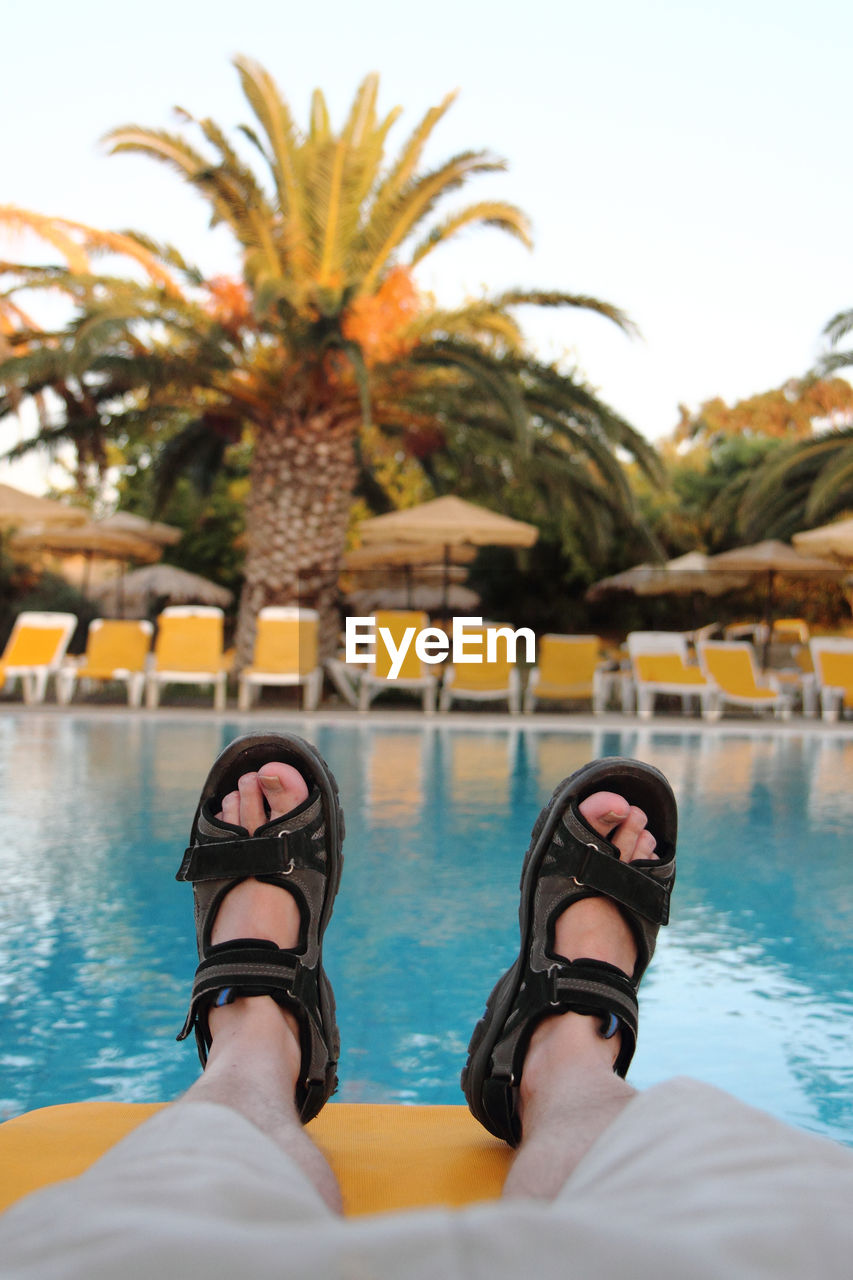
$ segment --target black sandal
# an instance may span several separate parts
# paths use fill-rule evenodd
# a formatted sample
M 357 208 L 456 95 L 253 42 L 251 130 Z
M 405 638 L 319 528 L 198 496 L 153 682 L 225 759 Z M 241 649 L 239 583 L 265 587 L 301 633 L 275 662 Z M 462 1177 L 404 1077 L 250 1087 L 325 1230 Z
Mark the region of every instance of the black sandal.
M 202 1067 L 210 1049 L 209 1008 L 246 996 L 268 995 L 296 1015 L 300 1028 L 302 1062 L 295 1103 L 304 1124 L 315 1116 L 336 1089 L 339 1040 L 333 992 L 322 966 L 322 942 L 342 874 L 344 821 L 335 778 L 315 748 L 296 735 L 267 734 L 238 737 L 218 756 L 205 782 L 191 830 L 190 841 L 176 879 L 193 883 L 196 930 L 199 957 L 187 1019 L 177 1039 L 184 1040 L 194 1028 Z M 211 932 L 220 903 L 234 886 L 250 877 L 285 888 L 295 897 L 301 913 L 300 942 L 294 949 L 282 949 L 269 940 L 238 939 L 211 946 Z M 251 838 L 245 828 L 217 819 L 223 797 L 236 789 L 239 777 L 276 760 L 296 767 L 310 788 L 308 798 L 290 814 L 261 825 Z
M 653 953 L 659 927 L 668 922 L 670 893 L 675 879 L 676 802 L 667 780 L 653 766 L 631 759 L 606 758 L 586 766 L 560 784 L 537 819 L 522 869 L 520 919 L 521 942 L 519 958 L 491 992 L 485 1012 L 472 1037 L 461 1083 L 472 1113 L 489 1131 L 515 1147 L 520 1141 L 519 1086 L 525 1055 L 534 1029 L 544 1017 L 571 1011 L 600 1017 L 604 1036 L 621 1032 L 621 1045 L 613 1070 L 624 1078 L 634 1053 L 638 1022 L 637 989 Z M 567 960 L 554 953 L 554 926 L 559 914 L 574 902 L 594 895 L 615 900 L 633 931 L 637 947 L 637 963 L 630 978 L 610 963 L 588 959 Z M 649 829 L 656 838 L 656 860 L 620 861 L 617 848 L 589 828 L 577 806 L 592 793 L 604 790 L 615 792 L 647 813 Z

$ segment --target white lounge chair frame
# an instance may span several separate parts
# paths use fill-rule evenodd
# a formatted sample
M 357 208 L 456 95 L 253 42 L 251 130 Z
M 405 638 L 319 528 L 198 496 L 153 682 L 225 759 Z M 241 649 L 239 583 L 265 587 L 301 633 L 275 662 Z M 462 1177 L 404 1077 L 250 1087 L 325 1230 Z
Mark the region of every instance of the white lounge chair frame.
M 675 632 L 635 631 L 628 634 L 627 643 L 632 670 L 633 695 L 623 685 L 623 701 L 627 711 L 630 702 L 635 700 L 637 713 L 640 719 L 647 720 L 653 717 L 656 697 L 661 694 L 681 696 L 683 714 L 689 714 L 693 707 L 693 700 L 698 699 L 703 717 L 712 721 L 718 716 L 716 684 L 709 681 L 705 685 L 687 686 L 678 682 L 640 680 L 635 665 L 636 658 L 641 655 L 677 655 L 687 666 L 689 657 L 687 639 L 683 633 Z
M 709 681 L 715 681 L 707 665 L 706 650 L 742 651 L 748 655 L 754 681 L 757 687 L 766 689 L 775 695 L 773 699 L 757 699 L 748 695 L 738 695 L 727 691 L 716 682 L 717 688 L 716 707 L 708 719 L 719 719 L 725 705 L 751 708 L 758 714 L 763 710 L 772 709 L 776 717 L 783 720 L 790 719 L 792 712 L 792 700 L 772 674 L 761 675 L 756 664 L 754 647 L 749 641 L 704 641 L 697 645 L 701 668 Z
M 605 712 L 611 697 L 620 684 L 621 678 L 619 671 L 606 670 L 602 664 L 593 671 L 591 695 L 584 693 L 565 693 L 565 701 L 584 700 L 591 696 L 593 713 L 599 715 Z M 537 690 L 540 680 L 540 667 L 535 665 L 530 672 L 524 695 L 523 709 L 526 715 L 535 711 L 537 699 Z M 596 635 L 562 635 L 554 634 L 553 639 L 583 642 L 595 642 L 600 644 L 600 638 Z M 550 637 L 542 636 L 540 643 Z M 556 700 L 549 698 L 548 702 Z
M 156 709 L 159 705 L 160 692 L 163 685 L 178 684 L 211 685 L 214 691 L 214 710 L 221 711 L 225 709 L 227 673 L 223 668 L 220 672 L 159 669 L 155 667 L 156 653 L 146 676 L 146 705 L 148 709 Z M 162 611 L 160 617 L 224 616 L 223 610 L 215 606 L 169 606 Z
M 824 653 L 837 653 L 853 655 L 853 639 L 846 637 L 813 637 L 809 643 L 814 669 L 816 685 L 820 698 L 822 720 L 829 723 L 836 722 L 843 713 L 844 688 L 825 684 L 822 677 L 820 655 Z
M 80 666 L 85 655 L 78 660 L 67 662 L 57 671 L 55 680 L 57 700 L 61 705 L 67 705 L 72 701 L 78 680 L 81 680 L 84 685 L 90 682 L 88 678 L 80 675 Z M 112 670 L 108 678 L 114 681 L 126 683 L 128 704 L 132 708 L 140 708 L 146 679 L 146 671 L 132 671 L 126 668 L 119 667 Z M 140 629 L 148 634 L 149 640 L 153 634 L 153 624 L 146 620 L 139 620 L 137 624 Z M 89 632 L 96 631 L 102 627 L 105 620 L 98 618 L 90 623 Z
M 522 692 L 520 675 L 516 667 L 510 668 L 508 685 L 504 689 L 484 690 L 465 689 L 458 691 L 455 687 L 455 669 L 451 666 L 446 669 L 439 702 L 441 712 L 448 711 L 455 700 L 483 702 L 492 701 L 506 701 L 511 714 L 515 715 L 520 714 L 522 706 Z
M 288 687 L 303 686 L 303 708 L 308 711 L 316 710 L 322 693 L 323 669 L 318 665 L 309 673 L 256 671 L 245 670 L 240 673 L 238 681 L 238 709 L 247 712 L 258 696 L 262 686 Z M 316 610 L 290 606 L 266 606 L 259 611 L 258 619 L 295 622 L 313 621 L 319 623 L 319 614 Z
M 342 691 L 342 684 L 336 676 L 342 680 L 351 674 L 357 683 L 357 703 L 360 711 L 368 711 L 372 701 L 383 692 L 396 691 L 404 691 L 420 694 L 424 713 L 430 715 L 435 713 L 439 678 L 422 663 L 422 675 L 416 676 L 392 678 L 378 675 L 370 666 L 363 666 L 354 671 L 353 666 L 348 664 L 341 664 L 333 677 L 338 688 Z M 417 610 L 378 610 L 377 613 L 417 613 Z M 428 625 L 428 617 L 424 615 L 424 625 Z

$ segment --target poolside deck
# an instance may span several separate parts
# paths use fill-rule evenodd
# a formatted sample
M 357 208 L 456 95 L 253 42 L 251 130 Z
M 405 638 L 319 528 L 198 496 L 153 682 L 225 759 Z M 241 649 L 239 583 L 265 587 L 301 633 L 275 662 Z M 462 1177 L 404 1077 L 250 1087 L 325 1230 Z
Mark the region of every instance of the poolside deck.
M 506 711 L 451 711 L 428 716 L 417 706 L 373 707 L 366 713 L 344 706 L 321 706 L 317 711 L 305 712 L 294 705 L 258 705 L 250 711 L 240 711 L 235 703 L 218 712 L 209 705 L 165 705 L 153 710 L 129 708 L 123 704 L 80 702 L 66 706 L 46 702 L 30 706 L 12 699 L 0 701 L 0 723 L 4 715 L 66 718 L 156 720 L 181 719 L 253 725 L 298 723 L 307 734 L 312 725 L 346 724 L 382 728 L 424 728 L 432 731 L 483 730 L 584 733 L 671 733 L 721 736 L 826 737 L 853 740 L 853 720 L 829 723 L 796 715 L 787 721 L 748 714 L 728 715 L 715 722 L 678 714 L 658 714 L 647 720 L 613 711 L 598 716 L 588 713 L 537 712 L 510 716 Z

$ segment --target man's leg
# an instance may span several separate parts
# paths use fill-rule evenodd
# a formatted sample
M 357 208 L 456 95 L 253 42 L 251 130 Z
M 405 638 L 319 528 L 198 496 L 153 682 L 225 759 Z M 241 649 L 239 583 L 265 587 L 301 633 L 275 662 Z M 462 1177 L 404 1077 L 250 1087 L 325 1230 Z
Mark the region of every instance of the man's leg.
M 609 1040 L 599 1034 L 599 1019 L 570 1012 L 542 1021 L 534 1033 L 526 1055 L 520 1087 L 523 1140 L 505 1183 L 504 1195 L 552 1198 L 558 1193 L 582 1157 L 636 1093 L 634 1089 L 612 1071 L 619 1048 L 619 1032 Z M 631 930 L 615 904 L 603 898 L 587 898 L 573 904 L 560 916 L 555 929 L 555 951 L 569 960 L 583 957 L 606 961 L 630 974 L 635 966 L 636 948 Z M 582 802 L 579 810 L 598 834 L 609 835 L 624 861 L 654 858 L 655 838 L 646 829 L 646 814 L 614 793 L 599 792 Z
M 217 1103 L 234 1109 L 273 1139 L 298 1164 L 332 1210 L 341 1212 L 340 1190 L 324 1156 L 306 1134 L 293 1102 L 301 1060 L 297 1019 L 268 996 L 256 996 L 211 1009 L 209 1016 L 213 1042 L 204 1073 L 176 1106 L 198 1102 Z M 212 944 L 245 937 L 267 939 L 286 949 L 299 941 L 300 909 L 290 892 L 249 878 L 232 889 L 223 900 L 213 925 Z M 309 795 L 305 781 L 293 766 L 273 762 L 258 772 L 241 776 L 239 790 L 225 796 L 219 818 L 253 831 L 265 821 L 287 815 Z M 271 811 L 266 815 L 264 797 Z

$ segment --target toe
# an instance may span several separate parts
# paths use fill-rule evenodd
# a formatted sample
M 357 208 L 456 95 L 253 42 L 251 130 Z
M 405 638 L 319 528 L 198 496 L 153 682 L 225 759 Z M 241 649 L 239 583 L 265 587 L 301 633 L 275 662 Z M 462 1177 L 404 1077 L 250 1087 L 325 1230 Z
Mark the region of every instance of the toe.
M 608 837 L 619 851 L 623 861 L 654 858 L 656 842 L 654 836 L 647 829 L 647 816 L 643 811 L 615 793 L 597 792 L 582 802 L 579 807 L 581 815 L 597 833 Z
M 240 799 L 239 792 L 235 791 L 226 795 L 222 801 L 222 807 L 220 811 L 216 816 L 221 820 L 233 825 L 240 825 Z
M 260 788 L 269 806 L 271 820 L 287 815 L 308 797 L 308 787 L 305 780 L 295 767 L 279 762 L 272 762 L 263 767 L 257 776 Z
M 579 804 L 579 811 L 592 828 L 600 835 L 606 836 L 629 816 L 630 809 L 628 802 L 616 793 L 604 792 L 596 792 Z
M 264 799 L 257 773 L 251 772 L 243 775 L 239 778 L 238 787 L 240 802 L 240 824 L 251 834 L 267 820 Z
M 622 862 L 654 857 L 655 838 L 647 829 L 647 815 L 636 806 L 631 806 L 627 816 L 612 833 L 610 839 L 620 853 Z

